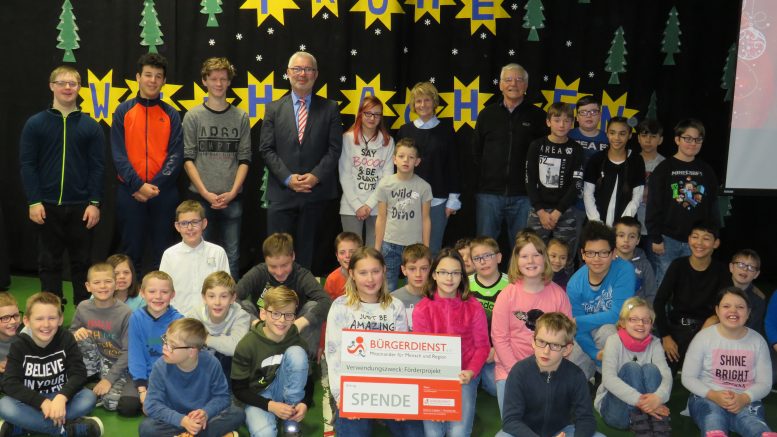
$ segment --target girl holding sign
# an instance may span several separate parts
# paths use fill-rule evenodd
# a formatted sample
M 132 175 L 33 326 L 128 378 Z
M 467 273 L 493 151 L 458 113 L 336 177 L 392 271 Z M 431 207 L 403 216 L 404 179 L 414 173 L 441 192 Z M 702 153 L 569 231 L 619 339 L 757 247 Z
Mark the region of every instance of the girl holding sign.
M 474 417 L 477 392 L 480 378 L 480 372 L 490 352 L 487 323 L 484 309 L 476 298 L 471 297 L 466 277 L 462 281 L 462 276 L 466 274 L 464 261 L 455 249 L 443 248 L 436 258 L 431 268 L 426 297 L 417 304 L 413 312 L 414 332 L 423 333 L 456 335 L 461 337 L 461 371 L 459 378 L 462 385 L 461 420 L 457 422 L 424 421 L 424 429 L 426 437 L 465 437 L 471 434 Z
M 349 265 L 349 278 L 347 282 L 345 295 L 338 297 L 332 304 L 327 318 L 326 333 L 326 359 L 330 384 L 331 398 L 335 404 L 331 407 L 335 414 L 335 431 L 338 436 L 369 436 L 372 432 L 373 419 L 348 419 L 340 416 L 339 409 L 341 405 L 340 378 L 342 371 L 341 352 L 343 348 L 349 346 L 342 343 L 342 329 L 355 329 L 385 331 L 408 331 L 405 308 L 400 300 L 392 298 L 387 288 L 385 278 L 385 264 L 382 254 L 371 247 L 361 247 L 351 257 Z M 396 421 L 383 419 L 391 433 L 398 437 L 424 437 L 423 427 L 419 421 Z
M 720 292 L 715 310 L 720 322 L 697 333 L 691 342 L 685 357 L 682 372 L 682 383 L 691 393 L 688 406 L 692 418 L 705 436 L 724 437 L 730 430 L 744 437 L 776 436 L 765 422 L 762 400 L 771 391 L 772 377 L 769 350 L 765 340 L 755 331 L 744 326 L 750 313 L 749 302 L 745 293 L 734 287 L 729 287 Z

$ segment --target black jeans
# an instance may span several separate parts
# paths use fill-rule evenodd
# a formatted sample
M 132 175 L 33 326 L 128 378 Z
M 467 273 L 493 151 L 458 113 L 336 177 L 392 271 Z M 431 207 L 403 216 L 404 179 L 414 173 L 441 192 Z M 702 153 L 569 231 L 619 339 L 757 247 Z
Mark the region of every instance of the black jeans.
M 90 297 L 85 286 L 87 271 L 91 263 L 91 250 L 92 232 L 86 228 L 86 222 L 82 220 L 87 203 L 70 205 L 57 205 L 44 203 L 46 218 L 43 225 L 40 225 L 40 230 L 38 242 L 38 264 L 42 290 L 51 292 L 62 298 L 62 261 L 63 255 L 66 249 L 70 260 L 70 269 L 74 298 L 73 306 Z

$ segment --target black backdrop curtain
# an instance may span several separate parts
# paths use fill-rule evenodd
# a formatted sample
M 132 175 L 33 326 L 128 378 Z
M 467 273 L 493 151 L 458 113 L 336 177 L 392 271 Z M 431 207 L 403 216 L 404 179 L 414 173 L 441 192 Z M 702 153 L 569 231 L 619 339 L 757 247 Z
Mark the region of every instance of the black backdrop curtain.
M 500 67 L 512 61 L 522 64 L 530 74 L 528 101 L 544 107 L 554 100 L 574 102 L 585 93 L 604 100 L 605 117 L 617 114 L 640 119 L 653 112 L 664 125 L 666 136 L 659 151 L 666 156 L 675 152 L 670 128 L 681 118 L 695 115 L 709 128 L 701 155 L 723 176 L 731 107 L 722 84 L 729 49 L 737 42 L 741 5 L 739 1 L 672 0 L 269 0 L 4 0 L 0 23 L 2 49 L 0 124 L 2 203 L 12 266 L 18 270 L 35 270 L 35 227 L 29 222 L 18 170 L 18 142 L 23 121 L 52 102 L 47 77 L 75 45 L 71 22 L 75 20 L 78 48 L 71 50 L 83 78 L 82 109 L 102 121 L 108 138 L 110 115 L 117 104 L 132 95 L 136 58 L 153 46 L 170 61 L 164 98 L 182 111 L 202 101 L 199 76 L 200 63 L 209 56 L 228 56 L 239 71 L 232 83 L 234 102 L 251 114 L 253 144 L 256 149 L 265 102 L 283 94 L 289 87 L 283 76 L 289 55 L 303 48 L 317 56 L 321 72 L 314 91 L 340 102 L 345 128 L 351 125 L 361 95 L 374 93 L 386 102 L 385 121 L 394 130 L 407 121 L 407 89 L 419 81 L 432 80 L 442 94 L 440 118 L 452 118 L 457 129 L 457 146 L 461 156 L 461 179 L 468 180 L 468 145 L 478 110 L 500 97 L 497 83 Z M 776 243 L 768 211 L 757 199 L 736 198 L 726 233 L 726 252 L 747 245 L 759 250 L 768 260 Z M 245 189 L 243 268 L 260 259 L 259 247 L 265 235 L 265 214 L 260 207 L 263 164 L 257 153 Z M 113 193 L 116 179 L 106 141 L 106 196 L 94 250 L 95 257 L 104 257 L 116 248 Z M 325 228 L 313 270 L 324 275 L 336 264 L 330 242 L 340 227 L 335 203 L 324 221 Z M 474 225 L 472 192 L 465 188 L 463 211 L 450 220 L 445 242 L 471 235 Z

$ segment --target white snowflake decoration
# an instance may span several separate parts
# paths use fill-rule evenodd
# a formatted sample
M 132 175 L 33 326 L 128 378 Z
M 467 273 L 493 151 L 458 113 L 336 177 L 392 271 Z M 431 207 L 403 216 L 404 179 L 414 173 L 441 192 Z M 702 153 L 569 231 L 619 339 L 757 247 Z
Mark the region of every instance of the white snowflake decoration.
M 274 34 L 274 29 L 271 27 L 267 29 L 267 33 L 271 35 Z
M 427 26 L 429 26 L 431 24 L 431 20 L 427 18 L 427 19 L 424 20 L 424 24 Z
M 306 50 L 306 46 L 303 44 L 302 43 L 299 47 L 300 51 L 304 51 Z
M 514 56 L 515 54 L 515 50 L 511 49 L 508 51 L 508 55 L 510 56 Z
M 358 53 L 359 52 L 355 49 L 351 49 L 350 53 L 352 56 L 356 56 Z
M 258 54 L 256 56 L 256 61 L 262 61 L 262 55 Z
M 213 39 L 209 39 L 208 43 L 210 46 L 214 46 L 215 44 L 215 40 Z
M 458 49 L 454 48 L 454 50 L 453 48 L 451 52 L 453 55 L 457 55 L 458 53 Z
M 329 14 L 326 12 L 322 14 L 322 18 L 325 20 L 327 20 L 329 18 Z
M 548 75 L 544 75 L 543 77 L 543 81 L 547 82 L 549 80 L 549 76 Z
M 346 76 L 340 76 L 339 80 L 344 83 L 346 80 Z
M 242 40 L 243 36 L 241 33 L 237 33 L 236 36 L 235 36 L 238 41 Z
M 381 30 L 380 28 L 376 28 L 374 32 L 377 36 L 381 35 Z
M 517 3 L 513 3 L 511 6 L 512 11 L 513 10 L 517 10 L 518 9 L 518 5 Z
M 429 82 L 433 84 L 434 84 L 436 80 L 435 77 L 430 77 Z
M 595 75 L 596 74 L 592 71 L 591 70 L 588 74 L 589 78 L 593 78 Z
M 484 40 L 485 39 L 487 38 L 487 34 L 484 32 L 483 31 L 480 35 L 480 38 Z
M 408 47 L 406 46 L 403 48 L 403 51 L 406 55 L 408 52 Z
M 288 74 L 284 73 L 283 76 L 283 80 L 288 80 Z
M 571 47 L 573 43 L 572 42 L 571 40 L 567 40 L 566 43 L 565 43 L 567 47 Z
M 494 85 L 498 85 L 499 81 L 499 79 L 493 79 L 493 81 L 492 81 Z

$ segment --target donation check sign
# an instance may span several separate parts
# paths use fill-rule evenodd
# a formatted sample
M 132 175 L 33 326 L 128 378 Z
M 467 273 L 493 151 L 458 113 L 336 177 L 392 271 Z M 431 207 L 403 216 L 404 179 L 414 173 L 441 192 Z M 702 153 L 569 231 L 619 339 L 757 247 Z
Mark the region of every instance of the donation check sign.
M 458 421 L 461 417 L 461 387 L 458 376 L 461 370 L 461 351 L 460 338 L 456 336 L 420 334 L 401 332 L 354 330 L 344 329 L 342 333 L 341 413 L 344 418 L 383 418 Z

